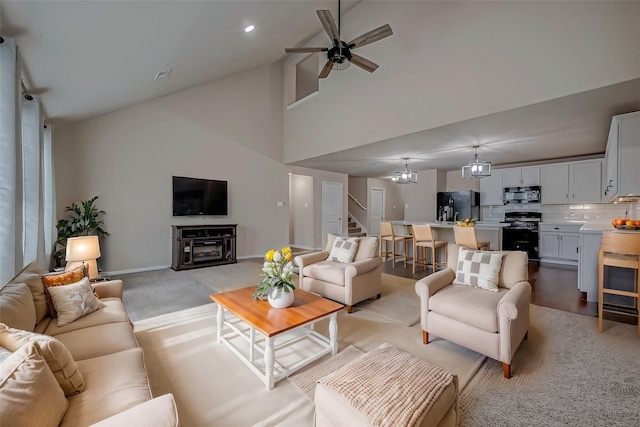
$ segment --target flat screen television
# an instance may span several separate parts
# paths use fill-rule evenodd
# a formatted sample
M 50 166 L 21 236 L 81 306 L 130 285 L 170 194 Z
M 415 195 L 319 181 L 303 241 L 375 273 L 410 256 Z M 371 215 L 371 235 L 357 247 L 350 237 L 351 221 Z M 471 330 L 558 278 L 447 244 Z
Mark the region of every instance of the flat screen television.
M 203 179 L 173 176 L 173 216 L 208 215 L 228 215 L 228 206 L 227 181 Z

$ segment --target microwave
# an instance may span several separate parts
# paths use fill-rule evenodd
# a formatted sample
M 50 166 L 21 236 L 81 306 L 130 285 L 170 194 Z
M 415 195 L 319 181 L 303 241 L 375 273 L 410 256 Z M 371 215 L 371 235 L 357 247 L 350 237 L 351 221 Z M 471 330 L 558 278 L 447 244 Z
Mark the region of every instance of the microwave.
M 541 186 L 531 186 L 529 187 L 508 187 L 504 188 L 503 200 L 504 204 L 516 204 L 541 203 Z

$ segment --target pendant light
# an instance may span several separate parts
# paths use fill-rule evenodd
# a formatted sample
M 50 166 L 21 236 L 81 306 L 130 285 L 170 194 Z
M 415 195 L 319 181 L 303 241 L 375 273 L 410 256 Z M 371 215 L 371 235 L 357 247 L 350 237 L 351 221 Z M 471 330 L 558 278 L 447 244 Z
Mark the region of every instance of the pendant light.
M 474 155 L 472 160 L 466 165 L 462 166 L 462 178 L 482 178 L 486 177 L 491 176 L 491 164 L 492 163 L 480 160 L 477 153 L 478 146 L 474 146 Z
M 392 179 L 395 183 L 402 184 L 417 183 L 417 172 L 410 170 L 408 166 L 408 162 L 409 158 L 404 158 L 405 162 L 404 169 L 403 171 L 397 171 Z

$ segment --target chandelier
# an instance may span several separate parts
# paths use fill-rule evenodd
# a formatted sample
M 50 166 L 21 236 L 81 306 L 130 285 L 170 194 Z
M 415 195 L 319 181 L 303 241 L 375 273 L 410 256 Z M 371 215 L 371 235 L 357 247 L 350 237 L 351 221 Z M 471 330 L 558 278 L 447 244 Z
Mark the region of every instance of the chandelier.
M 404 158 L 405 163 L 403 171 L 396 171 L 394 176 L 390 179 L 398 184 L 402 184 L 417 183 L 417 172 L 410 170 L 408 166 L 408 162 L 409 158 Z
M 462 167 L 462 178 L 482 178 L 486 177 L 491 176 L 491 163 L 480 160 L 477 153 L 478 146 L 474 146 L 474 150 L 475 150 L 473 158 L 468 164 Z

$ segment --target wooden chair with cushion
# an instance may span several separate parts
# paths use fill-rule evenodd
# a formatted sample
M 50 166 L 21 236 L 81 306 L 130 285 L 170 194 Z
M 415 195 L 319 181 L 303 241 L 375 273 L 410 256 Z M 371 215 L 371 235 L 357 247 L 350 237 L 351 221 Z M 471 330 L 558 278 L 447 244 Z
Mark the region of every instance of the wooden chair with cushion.
M 393 269 L 395 266 L 396 258 L 403 258 L 404 262 L 404 267 L 406 267 L 407 259 L 411 258 L 407 256 L 408 248 L 408 243 L 412 240 L 412 236 L 408 235 L 395 235 L 392 224 L 388 222 L 381 222 L 380 227 L 380 257 L 384 257 L 386 261 L 389 256 L 391 256 Z M 396 254 L 396 244 L 399 242 L 404 242 L 403 254 Z M 391 250 L 388 249 L 389 242 L 391 245 Z
M 416 265 L 423 265 L 426 269 L 429 264 L 428 261 L 427 252 L 430 252 L 432 272 L 436 272 L 436 266 L 446 266 L 446 252 L 447 242 L 435 240 L 432 229 L 430 225 L 420 225 L 414 224 L 412 225 L 413 243 L 413 275 L 416 271 Z M 436 255 L 436 248 L 444 248 L 444 262 L 438 262 Z M 420 257 L 420 251 L 424 255 L 424 259 Z
M 490 242 L 478 242 L 476 234 L 476 231 L 474 227 L 464 227 L 455 225 L 454 228 L 455 243 L 468 249 L 473 250 L 490 250 Z

